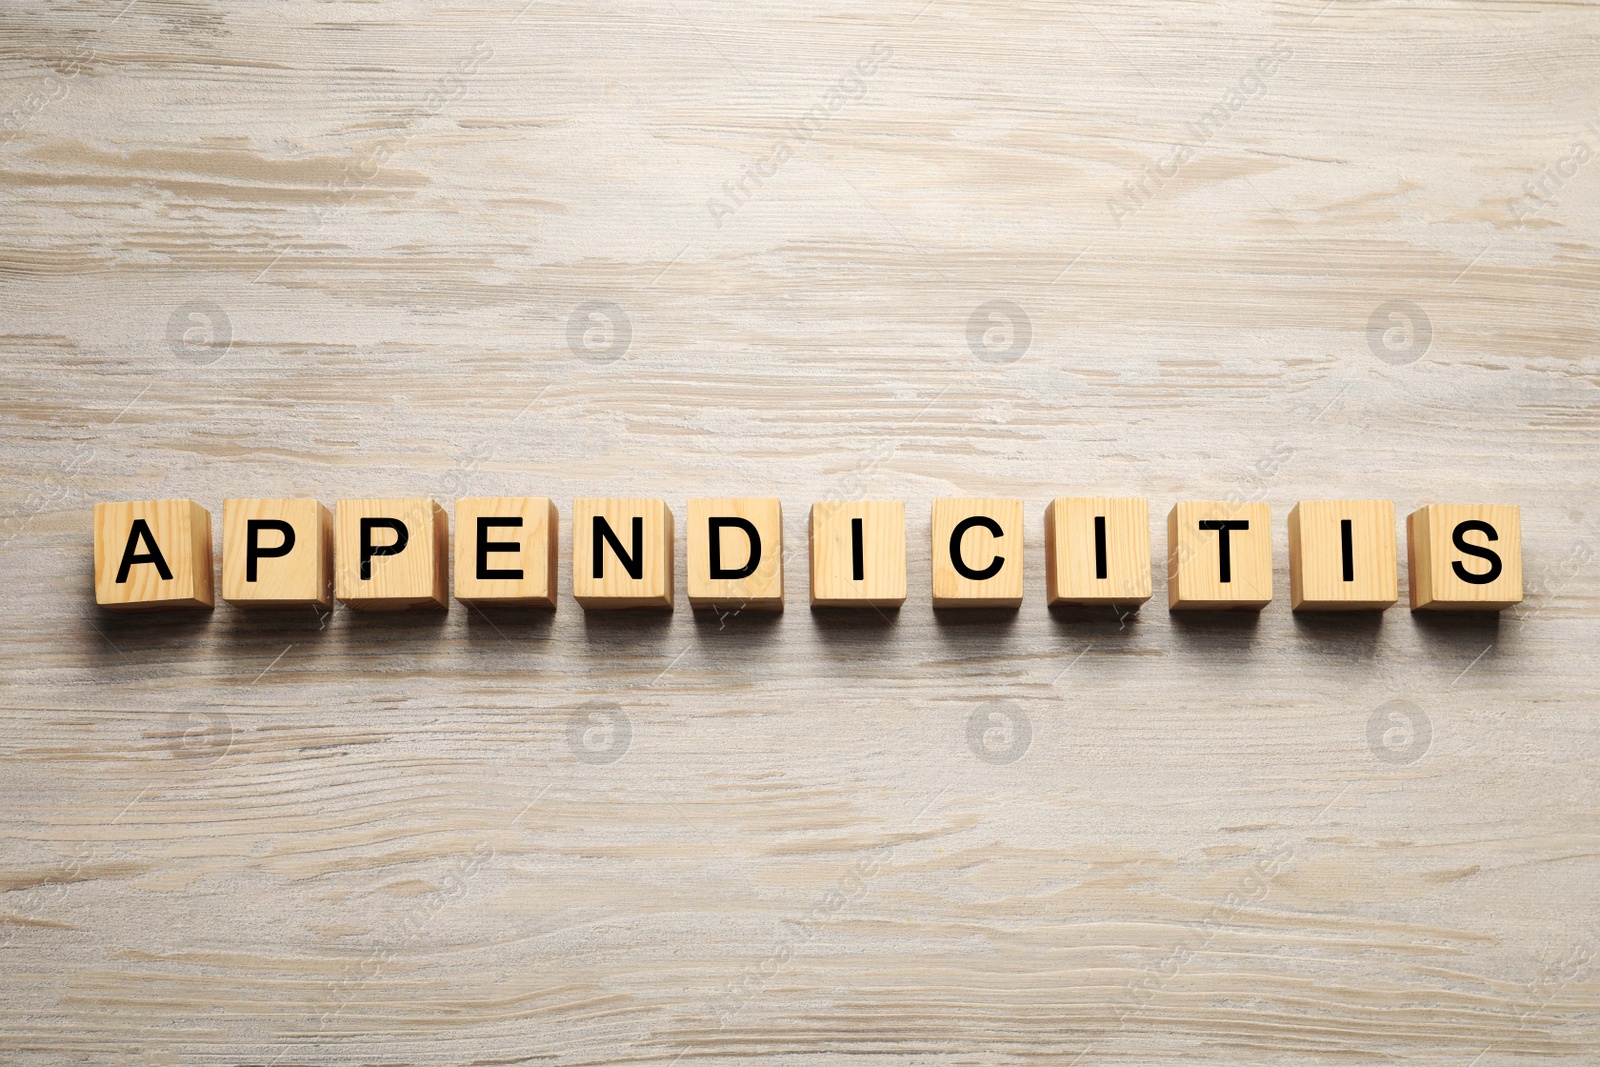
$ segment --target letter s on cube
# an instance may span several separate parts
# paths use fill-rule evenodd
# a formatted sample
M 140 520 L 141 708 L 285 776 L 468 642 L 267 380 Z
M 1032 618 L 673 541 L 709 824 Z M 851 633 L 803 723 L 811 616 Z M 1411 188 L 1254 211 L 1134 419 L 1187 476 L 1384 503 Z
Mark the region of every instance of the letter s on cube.
M 1524 600 L 1519 506 L 1514 505 L 1431 504 L 1408 515 L 1407 530 L 1411 610 L 1416 611 L 1500 611 Z

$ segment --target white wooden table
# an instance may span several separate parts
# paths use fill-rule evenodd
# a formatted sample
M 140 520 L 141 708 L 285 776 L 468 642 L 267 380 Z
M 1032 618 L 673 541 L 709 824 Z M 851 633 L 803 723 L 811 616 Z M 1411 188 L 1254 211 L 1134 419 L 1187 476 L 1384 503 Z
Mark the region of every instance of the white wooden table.
M 0 393 L 1 773 L 0 1060 L 20 1064 L 1140 1064 L 1593 1063 L 1600 1043 L 1599 421 L 1600 13 L 1593 4 L 1111 3 L 652 4 L 11 0 L 0 13 Z M 791 608 L 779 618 L 585 617 L 567 594 L 556 615 L 305 616 L 108 617 L 91 600 L 89 519 L 93 502 L 191 495 L 219 515 L 224 496 L 506 495 L 652 495 L 778 495 L 785 502 Z M 1521 504 L 1529 599 L 1502 617 L 1296 619 L 1288 610 L 1284 518 L 1302 496 Z M 1139 616 L 1050 617 L 1043 605 L 1042 508 L 1055 494 L 1149 495 L 1159 522 L 1176 499 L 1263 498 L 1274 508 L 1279 598 L 1258 618 L 1169 616 L 1163 580 Z M 912 597 L 895 618 L 807 610 L 803 518 L 810 502 L 846 494 L 908 501 Z M 935 617 L 928 607 L 928 502 L 941 495 L 1022 496 L 1028 503 L 1028 601 L 1015 616 Z

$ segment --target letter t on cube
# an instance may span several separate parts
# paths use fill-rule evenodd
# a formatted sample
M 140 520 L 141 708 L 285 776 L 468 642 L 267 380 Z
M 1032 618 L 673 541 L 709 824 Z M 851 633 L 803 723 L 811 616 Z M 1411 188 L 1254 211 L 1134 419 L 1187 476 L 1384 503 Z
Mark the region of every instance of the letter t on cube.
M 1240 609 L 1259 610 L 1271 602 L 1273 580 L 1271 550 L 1270 506 L 1265 503 L 1179 502 L 1168 515 L 1169 552 L 1169 610 L 1201 610 Z

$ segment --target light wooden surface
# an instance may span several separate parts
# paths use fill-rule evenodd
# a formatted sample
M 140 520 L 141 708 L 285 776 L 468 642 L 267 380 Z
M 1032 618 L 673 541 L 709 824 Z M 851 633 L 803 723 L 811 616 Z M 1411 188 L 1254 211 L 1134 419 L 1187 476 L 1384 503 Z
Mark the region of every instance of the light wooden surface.
M 0 1059 L 15 1064 L 1215 1064 L 1590 1064 L 1600 1043 L 1600 725 L 1597 720 L 1600 259 L 1600 14 L 1591 3 L 1199 3 L 571 4 L 9 0 L 0 10 L 0 307 L 3 776 Z M 557 612 L 298 616 L 110 617 L 92 604 L 91 504 L 187 495 L 215 512 L 225 497 L 469 496 L 647 496 L 778 496 L 785 505 L 791 609 L 779 615 L 591 615 L 575 608 L 565 559 Z M 1042 508 L 1057 495 L 1149 496 L 1157 523 L 1180 498 L 1269 501 L 1278 588 L 1288 589 L 1284 516 L 1301 497 L 1520 504 L 1529 598 L 1500 617 L 1295 619 L 1282 595 L 1258 617 L 1180 619 L 1156 596 L 1136 615 L 1051 616 L 1035 562 L 1020 612 L 939 618 L 928 608 L 928 502 L 955 495 L 1023 498 L 1029 561 L 1042 561 Z M 906 499 L 910 598 L 894 617 L 806 609 L 806 509 L 816 499 Z

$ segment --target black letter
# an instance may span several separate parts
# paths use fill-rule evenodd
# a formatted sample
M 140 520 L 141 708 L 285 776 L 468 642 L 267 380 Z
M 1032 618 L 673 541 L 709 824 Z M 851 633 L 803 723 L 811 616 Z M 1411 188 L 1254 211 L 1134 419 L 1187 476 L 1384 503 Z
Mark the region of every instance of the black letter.
M 1108 575 L 1107 553 L 1106 516 L 1095 516 L 1096 570 L 1096 580 L 1105 580 Z
M 1354 582 L 1353 529 L 1353 519 L 1341 519 L 1341 528 L 1342 562 L 1343 567 L 1342 576 L 1344 582 Z
M 709 521 L 710 543 L 709 549 L 711 578 L 715 580 L 738 580 L 753 574 L 759 564 L 761 555 L 761 540 L 755 525 L 746 519 L 735 517 L 711 517 Z M 750 547 L 748 562 L 740 569 L 724 569 L 721 564 L 721 531 L 725 528 L 738 528 L 748 536 Z
M 256 582 L 258 578 L 258 560 L 262 558 L 277 558 L 287 555 L 292 549 L 295 543 L 295 534 L 293 528 L 287 521 L 271 519 L 247 519 L 246 568 L 246 582 Z M 282 534 L 282 540 L 279 545 L 270 549 L 263 549 L 259 544 L 258 533 L 263 530 L 271 530 Z
M 981 570 L 976 570 L 968 566 L 963 559 L 961 552 L 961 542 L 965 532 L 975 527 L 987 530 L 995 537 L 1003 536 L 1003 531 L 998 522 L 988 516 L 973 516 L 964 519 L 955 526 L 950 541 L 950 554 L 952 563 L 955 569 L 961 576 L 970 580 L 981 581 L 992 577 L 999 573 L 1005 561 L 1005 557 L 997 555 L 993 558 L 989 565 Z
M 1477 585 L 1490 584 L 1500 576 L 1503 568 L 1501 558 L 1491 549 L 1470 544 L 1465 541 L 1464 534 L 1468 532 L 1482 532 L 1489 541 L 1498 541 L 1498 533 L 1489 523 L 1479 520 L 1469 520 L 1459 523 L 1454 530 L 1452 540 L 1455 547 L 1466 554 L 1488 560 L 1490 565 L 1488 571 L 1482 574 L 1475 574 L 1465 569 L 1460 561 L 1452 561 L 1452 568 L 1457 577 L 1467 583 Z
M 135 518 L 132 523 L 115 582 L 121 584 L 127 581 L 131 565 L 138 563 L 154 563 L 162 580 L 172 580 L 173 575 L 153 537 L 145 519 Z M 140 554 L 135 551 L 141 538 L 149 547 L 149 552 Z
M 366 581 L 371 579 L 372 566 L 371 561 L 374 556 L 393 556 L 404 550 L 409 540 L 409 534 L 403 521 L 392 518 L 360 518 L 360 580 Z M 393 531 L 396 535 L 396 541 L 387 545 L 373 545 L 371 538 L 372 532 L 376 527 Z
M 639 580 L 643 578 L 643 558 L 642 554 L 643 518 L 637 515 L 631 521 L 632 552 L 625 551 L 612 529 L 603 516 L 597 515 L 593 517 L 593 577 L 598 580 L 603 578 L 604 562 L 603 545 L 609 543 L 625 570 L 632 579 Z
M 481 517 L 477 518 L 476 573 L 477 580 L 505 579 L 520 580 L 524 577 L 523 569 L 489 569 L 487 556 L 491 552 L 512 552 L 521 550 L 521 542 L 487 541 L 487 532 L 492 527 L 521 528 L 524 520 L 519 516 Z
M 1219 556 L 1220 568 L 1219 581 L 1223 583 L 1231 583 L 1231 557 L 1230 532 L 1234 530 L 1248 530 L 1249 520 L 1201 520 L 1198 528 L 1204 531 L 1214 530 L 1219 532 Z
M 864 551 L 864 533 L 863 528 L 864 520 L 860 518 L 852 518 L 852 546 L 853 580 L 860 581 L 865 580 Z

